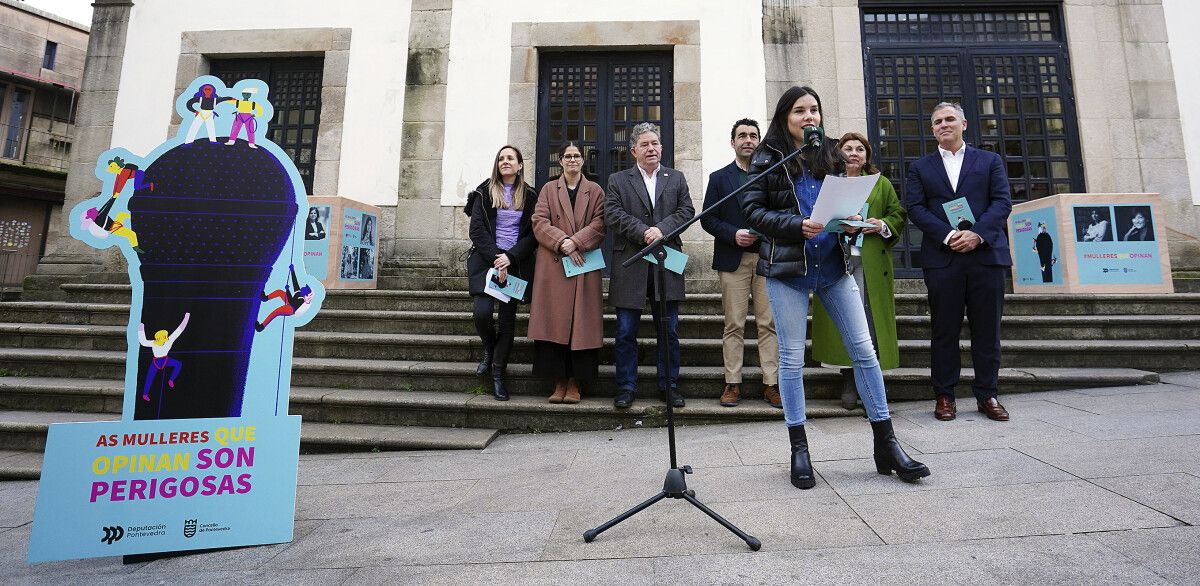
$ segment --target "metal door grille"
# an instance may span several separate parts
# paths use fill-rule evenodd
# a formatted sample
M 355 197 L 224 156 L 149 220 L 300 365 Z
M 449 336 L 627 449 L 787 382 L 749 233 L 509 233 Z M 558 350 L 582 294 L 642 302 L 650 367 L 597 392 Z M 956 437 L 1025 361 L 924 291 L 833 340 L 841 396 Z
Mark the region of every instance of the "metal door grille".
M 907 165 L 938 147 L 930 132 L 929 115 L 939 101 L 961 102 L 968 124 L 964 139 L 973 146 L 996 152 L 1004 157 L 1015 203 L 1059 193 L 1084 190 L 1083 170 L 1066 49 L 1058 7 L 1002 11 L 865 10 L 863 18 L 870 138 L 878 147 L 877 163 L 902 195 Z M 912 257 L 920 242 L 920 233 L 911 226 L 894 250 L 897 276 L 918 277 Z
M 270 89 L 268 99 L 274 107 L 274 117 L 268 127 L 267 138 L 276 143 L 296 165 L 307 192 L 312 193 L 316 149 L 320 118 L 323 57 L 300 57 L 271 59 L 224 59 L 211 61 L 211 73 L 230 86 L 242 79 L 254 78 L 266 81 Z
M 621 53 L 581 53 L 549 53 L 541 56 L 538 112 L 537 161 L 548 161 L 547 165 L 538 167 L 536 180 L 539 186 L 561 174 L 558 158 L 558 149 L 569 140 L 578 144 L 584 156 L 584 172 L 588 178 L 604 186 L 610 173 L 628 168 L 634 164 L 628 149 L 628 130 L 640 122 L 651 122 L 659 125 L 664 145 L 662 165 L 673 165 L 671 140 L 673 135 L 672 106 L 671 52 Z

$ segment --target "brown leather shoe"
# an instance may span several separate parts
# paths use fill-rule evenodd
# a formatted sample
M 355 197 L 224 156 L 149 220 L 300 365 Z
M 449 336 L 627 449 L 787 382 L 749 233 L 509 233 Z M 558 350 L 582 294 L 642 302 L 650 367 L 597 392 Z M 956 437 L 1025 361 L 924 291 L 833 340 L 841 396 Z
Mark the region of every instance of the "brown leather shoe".
M 566 384 L 566 390 L 562 402 L 566 404 L 576 404 L 580 402 L 581 398 L 580 393 L 580 389 L 577 382 L 574 378 L 569 378 Z
M 556 379 L 556 382 L 554 390 L 552 394 L 548 399 L 550 403 L 564 403 L 564 397 L 567 391 L 567 383 L 566 379 Z
M 942 421 L 949 421 L 956 418 L 956 404 L 952 397 L 944 395 L 938 395 L 936 401 L 934 413 L 935 418 Z
M 1010 418 L 1009 414 L 1003 406 L 998 401 L 994 396 L 983 402 L 977 402 L 978 410 L 986 415 L 990 419 L 996 421 L 1008 421 Z
M 782 409 L 783 407 L 778 385 L 773 384 L 764 386 L 763 396 L 765 401 L 769 403 L 773 407 Z
M 740 391 L 739 384 L 735 383 L 727 383 L 724 388 L 724 391 L 719 400 L 719 405 L 726 407 L 733 407 L 738 405 L 740 401 Z

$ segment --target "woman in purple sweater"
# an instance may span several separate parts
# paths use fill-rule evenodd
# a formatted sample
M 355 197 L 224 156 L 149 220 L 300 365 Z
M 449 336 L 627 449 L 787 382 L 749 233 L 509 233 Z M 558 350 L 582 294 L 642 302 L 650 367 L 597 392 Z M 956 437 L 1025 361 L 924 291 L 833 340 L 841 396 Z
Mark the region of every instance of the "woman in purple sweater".
M 483 291 L 488 270 L 494 268 L 501 283 L 511 274 L 526 281 L 531 281 L 537 243 L 532 232 L 531 216 L 537 201 L 537 193 L 523 179 L 523 157 L 517 148 L 507 145 L 498 151 L 490 178 L 469 193 L 464 211 L 470 216 L 469 234 L 473 245 L 467 263 L 469 278 L 469 291 L 472 295 L 474 322 L 485 352 L 477 368 L 477 374 L 482 376 L 491 370 L 493 379 L 493 394 L 496 400 L 507 401 L 510 395 L 505 386 L 506 368 L 514 337 L 515 317 L 518 301 L 500 302 Z M 492 320 L 497 303 L 499 320 Z

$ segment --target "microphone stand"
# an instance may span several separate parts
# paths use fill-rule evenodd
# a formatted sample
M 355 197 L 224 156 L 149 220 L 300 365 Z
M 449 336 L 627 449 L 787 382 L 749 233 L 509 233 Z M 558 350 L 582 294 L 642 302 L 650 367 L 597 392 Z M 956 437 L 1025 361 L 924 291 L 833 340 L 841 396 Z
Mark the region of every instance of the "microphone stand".
M 590 543 L 600 534 L 665 498 L 684 499 L 745 541 L 752 551 L 758 551 L 761 547 L 761 541 L 748 534 L 706 506 L 695 497 L 695 491 L 687 488 L 685 474 L 693 474 L 691 465 L 678 466 L 672 400 L 668 390 L 666 406 L 670 468 L 667 472 L 663 487 L 660 492 L 598 527 L 585 531 L 584 541 Z M 804 149 L 799 148 L 702 211 L 670 233 L 663 236 L 623 262 L 621 266 L 628 267 L 651 254 L 657 261 L 652 268 L 658 297 L 659 319 L 656 323 L 657 342 L 658 348 L 669 348 L 668 334 L 669 322 L 665 297 L 665 243 L 681 233 L 698 220 L 773 172 L 800 154 Z M 669 374 L 671 368 L 671 354 L 667 350 L 665 368 Z

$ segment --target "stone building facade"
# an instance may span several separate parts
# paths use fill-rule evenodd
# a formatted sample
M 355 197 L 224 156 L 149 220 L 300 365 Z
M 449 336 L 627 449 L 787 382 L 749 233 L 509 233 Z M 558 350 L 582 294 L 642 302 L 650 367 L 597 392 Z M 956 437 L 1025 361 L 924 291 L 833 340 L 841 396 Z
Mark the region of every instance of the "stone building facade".
M 566 139 L 583 142 L 590 173 L 600 179 L 630 163 L 623 146 L 628 127 L 644 118 L 662 123 L 667 163 L 685 173 L 698 208 L 708 175 L 731 160 L 727 134 L 732 121 L 748 116 L 766 124 L 776 98 L 790 84 L 810 84 L 822 93 L 829 132 L 864 131 L 876 142 L 885 170 L 898 184 L 906 163 L 931 149 L 927 108 L 943 98 L 964 100 L 975 143 L 1005 153 L 1019 201 L 1064 192 L 1161 192 L 1174 247 L 1189 251 L 1199 234 L 1200 138 L 1183 131 L 1198 97 L 1180 88 L 1195 87 L 1199 72 L 1173 51 L 1191 41 L 1179 23 L 1198 10 L 1182 0 L 938 1 L 820 0 L 544 2 L 535 0 L 411 0 L 373 4 L 370 10 L 306 0 L 258 3 L 255 10 L 239 10 L 240 3 L 213 1 L 202 11 L 182 11 L 161 0 L 97 0 L 78 124 L 90 130 L 73 151 L 67 206 L 98 187 L 90 169 L 97 154 L 113 144 L 147 152 L 180 124 L 169 108 L 175 95 L 196 75 L 301 75 L 309 103 L 297 116 L 312 122 L 292 137 L 294 157 L 313 195 L 339 195 L 384 208 L 382 252 L 393 266 L 433 267 L 455 275 L 467 246 L 465 218 L 459 211 L 465 192 L 486 177 L 498 146 L 513 143 L 525 153 L 529 177 L 540 182 L 557 175 L 552 149 Z M 95 260 L 67 238 L 58 238 L 41 271 L 62 274 L 95 271 Z M 696 227 L 687 233 L 689 251 L 705 259 L 711 239 Z M 703 279 L 708 262 L 694 262 L 688 269 Z
M 12 0 L 0 0 L 0 93 L 0 286 L 13 286 L 34 270 L 46 244 L 46 230 L 51 214 L 63 203 L 67 163 L 75 136 L 74 120 L 84 66 L 84 55 L 88 39 L 88 27 L 29 7 Z

